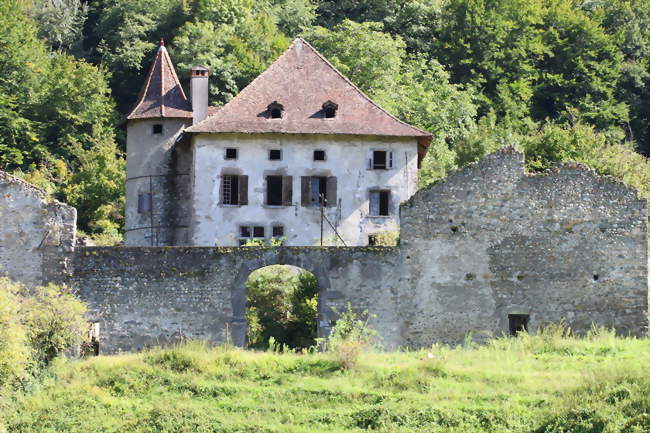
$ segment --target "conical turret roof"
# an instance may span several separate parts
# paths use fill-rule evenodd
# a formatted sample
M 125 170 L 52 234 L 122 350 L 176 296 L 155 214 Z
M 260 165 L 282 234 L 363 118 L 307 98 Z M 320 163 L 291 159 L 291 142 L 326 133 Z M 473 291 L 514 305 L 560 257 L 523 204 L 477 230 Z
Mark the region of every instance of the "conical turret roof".
M 152 118 L 192 118 L 192 110 L 191 105 L 184 93 L 167 50 L 162 39 L 138 99 L 134 107 L 126 117 L 126 120 Z
M 272 65 L 215 114 L 185 130 L 191 133 L 265 133 L 338 134 L 410 137 L 417 137 L 421 154 L 431 141 L 431 134 L 399 120 L 376 104 L 303 39 L 298 38 Z M 336 117 L 327 118 L 324 105 L 329 103 L 336 107 Z M 281 118 L 273 118 L 271 112 L 274 106 L 282 109 Z

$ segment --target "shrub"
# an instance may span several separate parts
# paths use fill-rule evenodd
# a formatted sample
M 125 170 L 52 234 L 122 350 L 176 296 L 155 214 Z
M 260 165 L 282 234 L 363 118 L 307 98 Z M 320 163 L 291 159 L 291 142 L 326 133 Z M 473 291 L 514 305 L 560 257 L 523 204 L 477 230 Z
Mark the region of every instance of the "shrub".
M 0 280 L 0 388 L 21 376 L 26 370 L 30 357 L 29 348 L 27 344 L 27 330 L 25 326 L 21 321 L 16 319 L 20 316 L 20 301 L 19 292 L 20 286 L 4 278 Z
M 86 310 L 85 305 L 65 288 L 53 285 L 28 289 L 3 277 L 0 281 L 0 388 L 20 381 L 30 373 L 34 374 L 41 368 L 47 366 L 52 359 L 66 350 L 81 343 L 88 326 L 83 317 Z
M 80 345 L 86 336 L 89 326 L 84 317 L 86 310 L 86 305 L 73 295 L 67 288 L 50 284 L 43 287 L 37 287 L 28 291 L 23 299 L 23 320 L 27 326 L 30 345 L 33 350 L 33 358 L 39 367 L 44 367 L 55 357 L 70 348 Z
M 349 369 L 355 366 L 361 353 L 373 347 L 378 347 L 378 333 L 367 325 L 370 317 L 367 311 L 356 313 L 349 302 L 346 311 L 340 314 L 338 319 L 330 335 L 325 341 L 326 350 L 331 353 L 344 369 Z

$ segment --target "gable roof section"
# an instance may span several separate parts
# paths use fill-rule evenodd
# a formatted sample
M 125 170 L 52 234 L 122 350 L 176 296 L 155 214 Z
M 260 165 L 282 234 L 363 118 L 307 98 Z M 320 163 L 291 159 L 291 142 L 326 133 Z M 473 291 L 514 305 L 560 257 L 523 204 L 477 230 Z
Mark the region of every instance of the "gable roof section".
M 175 71 L 171 60 L 162 40 L 146 78 L 145 83 L 132 110 L 126 117 L 127 120 L 151 118 L 192 118 L 192 110 L 191 105 L 185 95 Z
M 270 133 L 345 134 L 383 136 L 416 137 L 425 150 L 431 140 L 431 134 L 402 122 L 377 105 L 303 39 L 298 38 L 273 64 L 216 113 L 185 131 L 192 133 Z M 283 106 L 284 111 L 281 119 L 270 119 L 267 107 L 275 101 Z M 322 105 L 329 100 L 339 105 L 335 117 L 325 119 Z

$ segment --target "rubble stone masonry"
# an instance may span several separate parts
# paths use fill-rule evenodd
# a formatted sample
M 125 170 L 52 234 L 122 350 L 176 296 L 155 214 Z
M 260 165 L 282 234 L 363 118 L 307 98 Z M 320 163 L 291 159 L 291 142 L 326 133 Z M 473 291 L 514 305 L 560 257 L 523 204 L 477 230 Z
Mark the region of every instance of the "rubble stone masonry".
M 61 251 L 44 270 L 44 280 L 67 282 L 90 305 L 90 319 L 100 324 L 101 353 L 132 350 L 173 341 L 180 337 L 245 345 L 245 281 L 253 270 L 272 264 L 296 265 L 314 273 L 319 283 L 319 335 L 327 335 L 337 314 L 349 301 L 354 308 L 371 312 L 371 325 L 378 330 L 386 347 L 424 347 L 436 342 L 458 344 L 470 333 L 476 341 L 509 332 L 509 315 L 525 315 L 531 333 L 548 322 L 564 321 L 578 333 L 585 333 L 593 325 L 613 327 L 621 334 L 646 335 L 648 328 L 648 286 L 647 205 L 631 188 L 576 164 L 561 164 L 546 174 L 525 174 L 523 154 L 506 147 L 420 191 L 400 207 L 401 241 L 398 247 L 321 248 L 317 247 L 222 248 L 202 247 L 81 247 L 71 252 Z M 16 257 L 32 255 L 33 244 L 22 252 L 18 246 L 8 251 L 4 239 L 27 230 L 2 227 L 3 266 L 18 266 Z M 28 202 L 22 212 L 12 211 L 12 218 L 32 220 L 42 209 Z M 2 204 L 3 222 L 8 212 L 3 188 Z M 31 228 L 41 223 L 34 219 Z

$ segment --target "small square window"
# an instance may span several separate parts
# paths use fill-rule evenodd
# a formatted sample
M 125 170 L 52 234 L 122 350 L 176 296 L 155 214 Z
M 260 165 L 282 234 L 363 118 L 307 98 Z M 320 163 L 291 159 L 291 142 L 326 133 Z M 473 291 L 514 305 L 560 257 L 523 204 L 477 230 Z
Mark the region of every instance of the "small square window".
M 238 153 L 236 148 L 227 148 L 225 154 L 225 159 L 229 159 L 234 160 L 232 159 L 237 159 L 237 153 Z
M 265 228 L 262 226 L 257 226 L 253 227 L 253 237 L 256 238 L 264 238 L 265 234 Z
M 371 246 L 376 246 L 377 244 L 377 236 L 373 234 L 368 236 L 368 245 Z
M 272 229 L 272 236 L 276 238 L 283 237 L 284 235 L 284 227 L 282 226 L 273 226 Z
M 528 332 L 529 320 L 530 316 L 527 314 L 508 314 L 509 325 L 509 329 L 510 335 L 515 336 L 520 332 Z
M 325 159 L 325 151 L 321 150 L 315 150 L 313 154 L 313 157 L 314 161 L 324 161 Z
M 281 160 L 281 150 L 277 149 L 273 149 L 269 151 L 269 159 L 272 160 Z
M 373 163 L 372 168 L 375 169 L 385 169 L 387 168 L 387 164 L 386 151 L 373 151 Z
M 162 134 L 163 132 L 163 125 L 161 124 L 154 124 L 152 128 L 153 135 L 154 134 Z
M 240 226 L 240 237 L 245 238 L 250 238 L 251 236 L 251 228 L 248 226 Z

